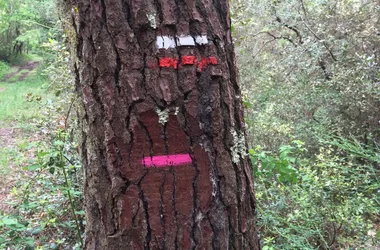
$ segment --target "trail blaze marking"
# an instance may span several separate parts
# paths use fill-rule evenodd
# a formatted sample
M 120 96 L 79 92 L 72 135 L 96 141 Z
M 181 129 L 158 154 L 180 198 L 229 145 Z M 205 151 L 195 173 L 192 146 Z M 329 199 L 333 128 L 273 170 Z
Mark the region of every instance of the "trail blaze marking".
M 191 36 L 178 36 L 180 37 L 176 37 L 176 40 L 177 46 L 195 46 L 195 42 L 193 37 Z
M 164 57 L 159 59 L 159 63 L 160 67 L 166 67 L 168 68 L 172 67 L 176 69 L 178 64 L 178 60 L 174 58 L 166 57 Z
M 182 56 L 182 65 L 192 65 L 197 63 L 197 60 L 195 56 Z
M 165 49 L 174 48 L 178 46 L 191 46 L 200 45 L 204 45 L 208 44 L 208 39 L 206 35 L 197 36 L 193 37 L 188 35 L 183 35 L 179 36 L 174 37 L 170 36 L 157 36 L 156 39 L 156 44 L 159 49 Z
M 188 164 L 192 162 L 192 160 L 189 154 L 177 154 L 175 155 L 164 155 L 160 156 L 144 157 L 141 163 L 147 168 L 152 167 L 159 167 L 176 166 Z
M 168 36 L 156 36 L 156 44 L 159 49 L 168 49 L 183 46 L 190 46 L 203 45 L 208 44 L 208 39 L 206 35 L 197 36 L 193 37 L 188 35 L 183 35 L 174 37 Z M 210 64 L 212 65 L 216 65 L 217 61 L 216 57 L 205 57 L 198 61 L 196 57 L 192 55 L 185 55 L 181 57 L 181 62 L 178 63 L 178 59 L 169 57 L 164 57 L 159 59 L 159 65 L 160 67 L 177 69 L 179 63 L 183 65 L 197 65 L 200 72 L 204 69 Z
M 195 42 L 199 45 L 203 45 L 208 44 L 208 39 L 206 35 L 201 35 L 203 36 L 196 36 L 195 38 Z
M 180 64 L 183 65 L 197 65 L 200 72 L 202 72 L 203 69 L 207 68 L 208 65 L 218 65 L 216 57 L 205 57 L 201 59 L 202 60 L 198 62 L 195 56 L 188 55 L 186 56 L 182 56 L 181 59 Z M 164 57 L 159 59 L 159 66 L 165 68 L 171 68 L 177 69 L 179 64 L 179 63 L 178 59 L 169 57 Z M 153 66 L 150 67 L 153 68 Z
M 159 49 L 164 49 L 175 48 L 176 46 L 175 41 L 173 37 L 165 36 L 157 36 L 156 40 L 156 44 Z
M 203 59 L 199 62 L 198 67 L 198 69 L 201 73 L 204 68 L 207 68 L 208 64 L 215 65 L 217 64 L 217 61 L 216 57 L 210 57 L 206 58 L 201 58 Z

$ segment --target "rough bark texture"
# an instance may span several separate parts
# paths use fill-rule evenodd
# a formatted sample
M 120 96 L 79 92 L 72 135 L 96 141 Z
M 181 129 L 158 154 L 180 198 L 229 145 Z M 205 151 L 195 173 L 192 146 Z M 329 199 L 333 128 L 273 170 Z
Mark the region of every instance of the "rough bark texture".
M 244 123 L 233 48 L 231 39 L 228 1 L 217 0 L 62 0 L 63 13 L 67 21 L 65 28 L 72 49 L 76 87 L 82 104 L 79 110 L 81 133 L 80 147 L 85 171 L 85 201 L 87 216 L 87 223 L 85 249 L 259 249 L 257 233 L 255 229 L 255 204 L 253 190 L 251 163 L 245 154 Z M 157 37 L 174 37 L 178 36 L 207 36 L 208 43 L 191 46 L 177 46 L 159 49 L 157 43 Z M 191 162 L 178 165 L 168 162 L 166 166 L 149 167 L 142 160 L 151 157 L 179 154 L 191 156 Z

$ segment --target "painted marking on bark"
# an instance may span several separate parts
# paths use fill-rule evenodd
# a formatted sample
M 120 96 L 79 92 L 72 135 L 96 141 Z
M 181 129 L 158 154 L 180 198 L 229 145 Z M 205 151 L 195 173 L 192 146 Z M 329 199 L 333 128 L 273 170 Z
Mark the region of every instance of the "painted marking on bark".
M 189 154 L 177 154 L 175 155 L 164 155 L 160 156 L 144 157 L 141 163 L 147 168 L 152 167 L 159 167 L 176 166 L 188 164 L 192 162 L 192 160 Z
M 191 36 L 178 36 L 180 37 L 176 37 L 177 45 L 178 46 L 195 46 L 195 42 L 193 37 Z
M 195 56 L 182 56 L 182 65 L 192 65 L 197 63 L 197 60 Z
M 208 39 L 206 35 L 201 35 L 203 36 L 196 36 L 195 41 L 198 45 L 203 45 L 208 44 Z
M 198 67 L 198 69 L 201 73 L 203 69 L 208 68 L 206 67 L 210 64 L 213 65 L 217 65 L 217 61 L 216 57 L 210 57 L 206 58 L 201 58 L 203 59 L 199 62 Z
M 164 57 L 159 59 L 159 65 L 160 67 L 169 68 L 174 67 L 172 68 L 177 69 L 178 65 L 178 59 L 169 57 Z M 204 57 L 198 63 L 198 69 L 201 73 L 203 71 L 202 70 L 208 67 L 208 65 L 217 65 L 217 58 L 215 57 Z M 189 55 L 185 56 L 182 56 L 181 60 L 181 64 L 184 65 L 193 65 L 197 64 L 197 60 L 195 56 Z
M 176 46 L 174 38 L 169 36 L 157 36 L 156 40 L 156 44 L 159 49 L 164 49 L 175 48 Z
M 160 67 L 164 67 L 168 68 L 172 67 L 176 69 L 178 65 L 178 60 L 174 58 L 166 57 L 159 59 L 159 63 Z
M 156 44 L 159 49 L 165 49 L 174 48 L 178 46 L 191 46 L 200 45 L 204 45 L 208 44 L 208 39 L 206 35 L 191 37 L 193 36 L 184 35 L 180 35 L 182 36 L 176 36 L 175 38 L 170 36 L 157 36 L 156 39 Z

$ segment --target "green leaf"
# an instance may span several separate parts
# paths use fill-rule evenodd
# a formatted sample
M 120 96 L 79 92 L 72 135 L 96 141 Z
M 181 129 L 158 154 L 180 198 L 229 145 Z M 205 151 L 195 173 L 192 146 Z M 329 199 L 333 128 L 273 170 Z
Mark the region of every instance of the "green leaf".
M 58 245 L 54 243 L 52 243 L 49 245 L 49 249 L 54 250 L 58 249 Z
M 39 152 L 37 156 L 40 158 L 45 156 L 49 154 L 48 152 L 40 152 L 40 154 Z
M 33 171 L 37 170 L 37 169 L 41 168 L 41 165 L 39 164 L 34 164 L 23 168 L 24 170 Z
M 23 202 L 23 206 L 24 208 L 28 208 L 29 206 L 29 202 L 26 198 Z
M 34 230 L 30 233 L 33 235 L 37 235 L 41 233 L 42 231 L 42 229 L 40 228 L 37 228 L 33 229 Z
M 52 175 L 53 173 L 54 175 L 55 169 L 54 167 L 50 167 L 49 170 L 49 171 Z
M 14 225 L 18 224 L 18 223 L 17 219 L 11 218 L 4 217 L 6 218 L 2 218 L 3 223 L 8 226 L 9 225 Z
M 81 211 L 75 211 L 75 214 L 80 215 L 85 215 L 85 211 L 83 210 L 79 210 Z
M 25 239 L 24 237 L 24 242 L 30 247 L 31 247 L 32 250 L 34 246 L 34 238 L 30 237 L 26 237 Z

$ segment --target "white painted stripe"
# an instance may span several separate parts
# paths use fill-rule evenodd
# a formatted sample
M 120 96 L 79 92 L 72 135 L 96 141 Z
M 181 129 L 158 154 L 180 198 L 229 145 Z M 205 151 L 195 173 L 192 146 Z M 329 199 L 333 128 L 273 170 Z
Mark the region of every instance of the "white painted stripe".
M 202 45 L 208 44 L 208 39 L 206 35 L 198 36 L 194 37 L 181 35 L 182 36 L 177 36 L 175 40 L 172 36 L 157 36 L 156 40 L 156 44 L 159 49 L 165 49 L 174 48 L 177 46 L 195 46 L 195 44 Z
M 195 42 L 193 37 L 191 36 L 178 36 L 180 37 L 176 37 L 177 41 L 177 46 L 195 46 Z
M 195 40 L 198 45 L 203 45 L 208 44 L 208 40 L 206 35 L 201 35 L 203 36 L 196 36 Z
M 156 41 L 157 47 L 160 49 L 164 49 L 175 48 L 176 46 L 175 41 L 173 37 L 165 36 L 157 36 Z

